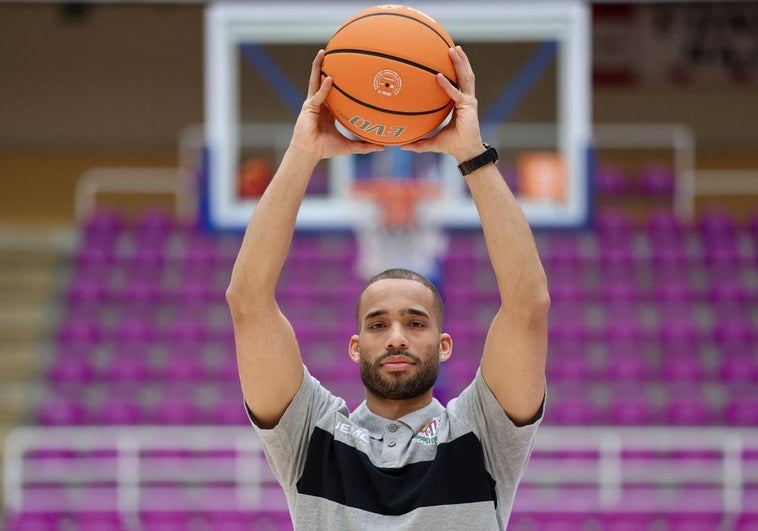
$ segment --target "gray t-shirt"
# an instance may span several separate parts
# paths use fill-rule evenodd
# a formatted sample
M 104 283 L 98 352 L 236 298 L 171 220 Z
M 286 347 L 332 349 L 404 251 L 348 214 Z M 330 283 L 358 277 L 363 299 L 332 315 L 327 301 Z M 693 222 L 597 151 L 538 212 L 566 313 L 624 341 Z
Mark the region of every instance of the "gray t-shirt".
M 445 408 L 435 399 L 428 405 L 397 420 L 388 420 L 373 414 L 364 402 L 350 414 L 344 400 L 331 394 L 306 369 L 301 387 L 276 427 L 264 430 L 253 424 L 262 441 L 269 464 L 285 492 L 293 523 L 296 530 L 395 530 L 434 531 L 467 529 L 479 531 L 505 529 L 517 487 L 529 457 L 540 418 L 528 426 L 518 427 L 508 418 L 478 371 L 473 382 Z

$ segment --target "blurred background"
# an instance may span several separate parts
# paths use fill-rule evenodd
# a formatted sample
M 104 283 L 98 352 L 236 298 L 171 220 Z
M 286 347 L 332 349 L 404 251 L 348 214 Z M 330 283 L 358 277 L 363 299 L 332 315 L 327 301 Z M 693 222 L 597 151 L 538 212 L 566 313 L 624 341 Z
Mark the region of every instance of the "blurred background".
M 215 230 L 207 218 L 208 152 L 204 147 L 207 1 L 159 2 L 12 2 L 0 4 L 0 432 L 3 443 L 3 522 L 11 530 L 232 529 L 290 529 L 285 502 L 244 415 L 224 290 L 242 237 L 239 230 Z M 758 1 L 598 2 L 581 3 L 589 17 L 591 146 L 587 176 L 590 211 L 582 225 L 536 232 L 552 293 L 547 412 L 511 518 L 511 529 L 758 530 L 758 70 Z M 298 230 L 280 286 L 280 300 L 298 333 L 310 371 L 354 407 L 364 392 L 353 365 L 345 362 L 346 343 L 354 328 L 353 305 L 363 279 L 358 264 L 365 241 L 348 230 Z M 479 230 L 445 228 L 433 275 L 443 292 L 458 356 L 444 366 L 435 395 L 446 402 L 472 379 L 487 325 L 497 305 L 494 282 Z M 239 78 L 239 121 L 252 127 L 252 142 L 241 141 L 235 194 L 242 198 L 260 195 L 278 161 L 275 143 L 261 148 L 253 121 L 291 128 L 295 115 L 274 76 L 281 73 L 304 92 L 310 62 L 319 45 L 302 44 L 294 33 L 291 42 L 265 48 L 268 66 L 257 63 Z M 463 42 L 475 66 L 481 110 L 496 109 L 507 89 L 514 87 L 539 45 L 524 43 L 509 47 Z M 518 124 L 557 120 L 556 68 L 548 60 L 504 118 L 520 136 Z M 527 191 L 517 164 L 521 148 L 502 141 L 500 168 L 517 194 Z M 314 178 L 310 195 L 329 194 L 327 168 Z M 345 16 L 370 5 L 344 1 Z M 448 1 L 423 3 L 428 14 Z

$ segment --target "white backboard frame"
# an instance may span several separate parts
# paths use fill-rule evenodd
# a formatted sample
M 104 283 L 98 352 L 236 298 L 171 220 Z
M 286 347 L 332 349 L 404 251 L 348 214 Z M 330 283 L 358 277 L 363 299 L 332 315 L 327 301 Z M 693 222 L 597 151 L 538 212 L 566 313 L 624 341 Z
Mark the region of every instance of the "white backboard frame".
M 521 42 L 555 40 L 558 44 L 557 72 L 558 84 L 557 148 L 563 155 L 569 175 L 566 201 L 559 203 L 520 200 L 523 210 L 533 227 L 570 227 L 585 225 L 589 216 L 588 153 L 591 138 L 590 17 L 588 7 L 581 1 L 565 0 L 559 1 L 467 2 L 464 9 L 459 2 L 414 2 L 414 6 L 436 18 L 457 42 Z M 246 224 L 257 201 L 238 197 L 236 183 L 237 158 L 240 149 L 239 126 L 239 95 L 238 48 L 241 43 L 274 44 L 325 44 L 338 26 L 353 13 L 376 4 L 344 2 L 270 2 L 244 4 L 220 2 L 210 5 L 206 13 L 206 54 L 205 85 L 206 145 L 209 155 L 208 222 L 217 229 L 240 229 Z M 349 228 L 353 203 L 349 194 L 352 165 L 351 157 L 339 157 L 329 162 L 331 196 L 325 197 L 305 197 L 297 219 L 298 228 Z M 442 206 L 434 210 L 441 213 L 443 224 L 450 227 L 478 227 L 479 219 L 472 200 L 466 196 L 454 161 L 450 158 L 441 168 L 446 187 Z

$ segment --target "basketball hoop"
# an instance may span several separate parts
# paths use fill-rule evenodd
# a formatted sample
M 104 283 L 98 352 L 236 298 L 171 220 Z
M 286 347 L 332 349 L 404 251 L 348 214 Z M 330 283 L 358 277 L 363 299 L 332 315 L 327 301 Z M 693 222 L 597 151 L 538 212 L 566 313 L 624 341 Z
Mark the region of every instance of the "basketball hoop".
M 425 215 L 423 207 L 442 196 L 442 188 L 439 182 L 426 179 L 374 178 L 366 178 L 353 180 L 352 195 L 356 199 L 353 218 L 353 227 L 358 246 L 358 272 L 365 278 L 369 278 L 375 274 L 389 268 L 402 267 L 416 271 L 430 278 L 436 277 L 437 260 L 447 248 L 447 241 L 438 216 Z
M 439 198 L 441 191 L 438 183 L 422 179 L 373 178 L 369 179 L 358 179 L 353 182 L 353 197 L 370 200 L 380 207 L 383 225 L 389 229 L 397 229 L 410 230 L 416 223 L 416 208 L 418 203 L 423 200 Z

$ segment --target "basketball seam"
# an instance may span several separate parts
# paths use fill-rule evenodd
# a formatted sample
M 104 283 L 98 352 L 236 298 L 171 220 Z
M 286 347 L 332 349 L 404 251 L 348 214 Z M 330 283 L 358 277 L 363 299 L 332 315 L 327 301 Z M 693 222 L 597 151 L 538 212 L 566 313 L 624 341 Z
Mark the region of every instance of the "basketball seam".
M 333 84 L 332 87 L 352 101 L 370 109 L 389 114 L 409 116 L 432 114 L 443 110 L 451 105 L 452 100 L 449 101 L 441 107 L 435 109 L 422 111 L 401 111 L 384 108 L 370 104 L 351 95 L 336 84 Z M 321 75 L 325 77 L 329 75 L 328 73 L 322 71 Z
M 358 49 L 346 48 L 340 48 L 325 52 L 325 56 L 334 54 L 351 53 L 367 55 L 396 61 L 419 69 L 435 75 L 439 72 L 425 65 L 416 62 L 392 55 L 380 52 L 376 52 Z M 457 83 L 449 78 L 448 76 L 445 76 L 452 85 L 457 89 L 458 87 Z
M 370 13 L 357 18 L 345 24 L 336 31 L 332 37 L 333 38 L 341 31 L 350 25 L 360 20 L 371 17 L 378 16 L 392 16 L 409 19 L 410 20 L 418 23 L 426 27 L 437 35 L 445 44 L 449 48 L 453 46 L 452 42 L 449 43 L 445 37 L 432 26 L 418 19 L 411 16 L 399 13 Z

